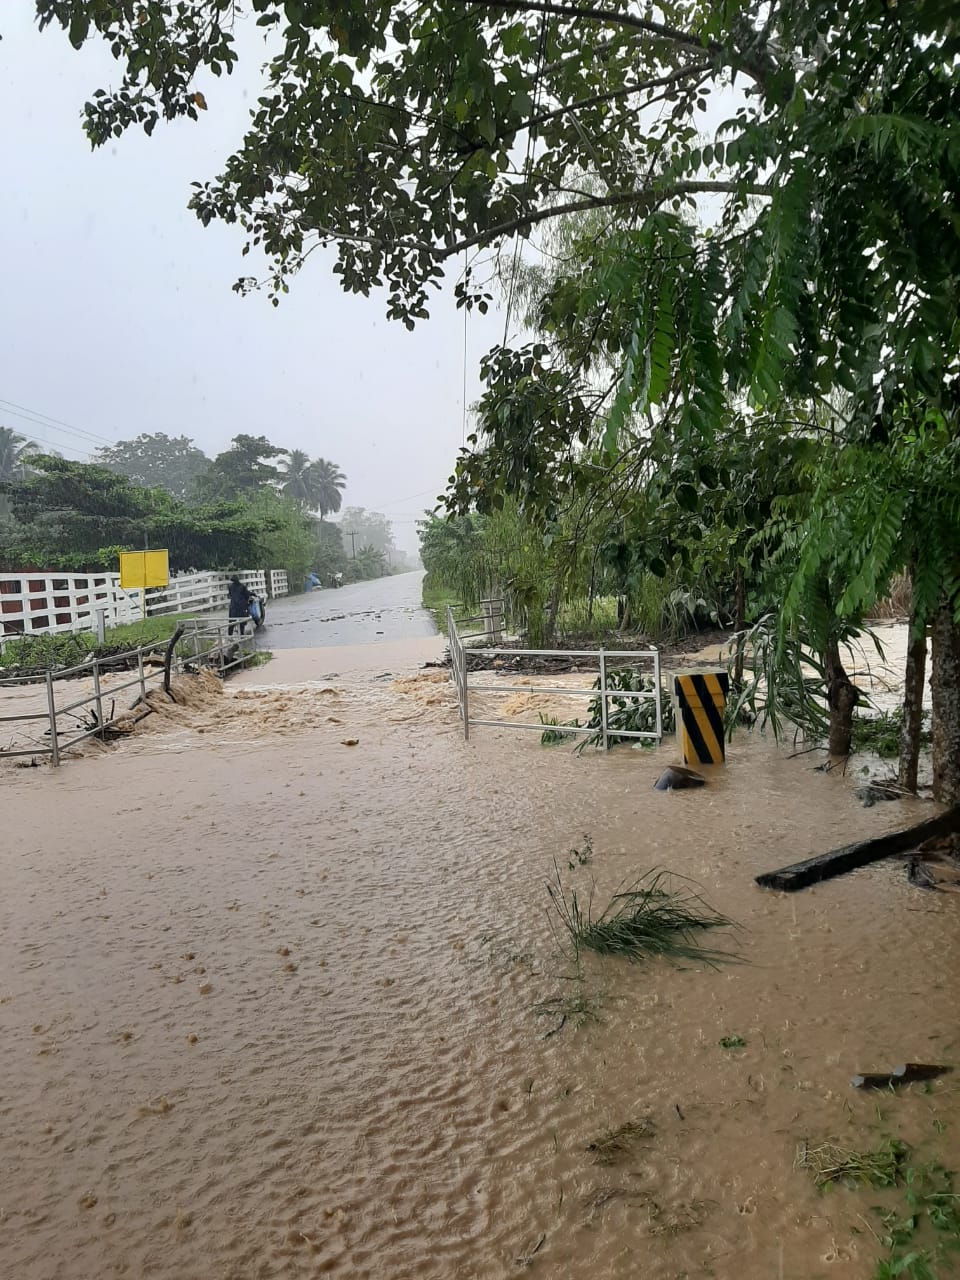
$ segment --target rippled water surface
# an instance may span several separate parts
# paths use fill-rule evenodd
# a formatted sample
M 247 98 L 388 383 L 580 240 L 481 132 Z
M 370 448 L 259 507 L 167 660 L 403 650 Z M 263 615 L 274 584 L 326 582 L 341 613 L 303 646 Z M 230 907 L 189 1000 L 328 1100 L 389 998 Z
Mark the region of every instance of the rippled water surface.
M 957 1079 L 877 1097 L 851 1091 L 850 1074 L 907 1060 L 954 1061 L 957 1054 L 958 898 L 909 889 L 900 866 L 885 863 L 789 898 L 760 892 L 754 873 L 910 821 L 918 806 L 897 802 L 862 811 L 847 779 L 812 772 L 810 758 L 787 760 L 761 738 L 741 737 L 703 791 L 655 793 L 651 784 L 675 751 L 572 755 L 529 736 L 483 729 L 464 745 L 443 673 L 417 672 L 409 653 L 382 645 L 375 670 L 345 650 L 301 651 L 176 711 L 140 738 L 60 769 L 0 777 L 4 832 L 0 910 L 0 1273 L 23 1280 L 129 1275 L 181 1280 L 275 1277 L 583 1277 L 870 1277 L 879 1249 L 863 1218 L 876 1198 L 838 1190 L 821 1196 L 792 1164 L 798 1142 L 830 1137 L 861 1147 L 893 1132 L 959 1163 Z M 545 886 L 558 865 L 564 884 L 603 901 L 626 880 L 656 865 L 696 878 L 711 903 L 740 922 L 741 931 L 717 940 L 740 951 L 745 962 L 716 969 L 587 961 L 581 989 L 551 927 Z M 595 1164 L 596 1135 L 632 1119 L 645 1130 L 614 1165 Z M 584 1025 L 534 1006 L 582 990 L 602 1020 Z M 569 851 L 591 835 L 594 861 L 582 867 Z M 743 1037 L 744 1049 L 721 1049 L 723 1036 Z

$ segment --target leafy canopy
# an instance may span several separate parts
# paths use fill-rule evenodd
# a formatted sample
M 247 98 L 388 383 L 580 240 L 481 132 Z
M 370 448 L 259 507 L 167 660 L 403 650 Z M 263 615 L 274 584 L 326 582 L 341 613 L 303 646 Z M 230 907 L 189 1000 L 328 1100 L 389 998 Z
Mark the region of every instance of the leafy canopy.
M 141 434 L 132 440 L 119 441 L 114 445 L 102 448 L 95 455 L 95 463 L 109 470 L 126 476 L 139 486 L 165 488 L 175 497 L 185 500 L 193 494 L 196 482 L 205 472 L 210 464 L 205 454 L 186 436 L 169 437 L 163 432 Z

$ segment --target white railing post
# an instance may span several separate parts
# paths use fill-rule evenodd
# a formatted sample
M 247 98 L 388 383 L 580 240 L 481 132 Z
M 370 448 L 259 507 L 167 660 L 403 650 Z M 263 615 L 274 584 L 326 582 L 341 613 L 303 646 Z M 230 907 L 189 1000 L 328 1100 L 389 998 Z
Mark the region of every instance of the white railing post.
M 655 709 L 656 707 L 656 724 L 657 744 L 659 747 L 662 737 L 662 708 L 661 704 L 662 694 L 661 681 L 660 658 L 659 650 L 654 650 L 654 681 L 656 696 Z
M 601 707 L 602 742 L 604 751 L 608 751 L 608 718 L 605 653 L 602 647 L 599 651 L 599 675 Z

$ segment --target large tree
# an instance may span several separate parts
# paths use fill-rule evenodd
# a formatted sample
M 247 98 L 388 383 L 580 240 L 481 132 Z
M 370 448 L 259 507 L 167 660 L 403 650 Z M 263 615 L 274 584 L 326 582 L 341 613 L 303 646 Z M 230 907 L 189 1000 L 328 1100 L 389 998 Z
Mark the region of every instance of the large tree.
M 291 450 L 281 468 L 282 482 L 281 491 L 305 511 L 318 512 L 322 521 L 324 516 L 340 510 L 343 489 L 346 482 L 342 471 L 333 463 L 321 457 L 312 461 L 303 450 Z
M 218 455 L 197 482 L 197 492 L 203 500 L 249 498 L 266 489 L 278 490 L 283 476 L 273 461 L 285 455 L 287 451 L 274 445 L 264 436 L 253 437 L 247 434 L 240 434 L 233 438 L 231 448 Z
M 301 510 L 315 510 L 317 505 L 316 483 L 312 471 L 312 465 L 308 454 L 300 449 L 290 450 L 284 462 L 279 465 L 282 479 L 281 492 L 288 498 L 297 504 Z
M 311 473 L 316 495 L 316 508 L 322 518 L 327 515 L 339 512 L 342 504 L 342 492 L 346 485 L 346 479 L 339 467 L 325 458 L 319 458 L 311 464 Z
M 142 434 L 131 440 L 120 441 L 97 451 L 94 459 L 97 464 L 109 470 L 126 476 L 136 484 L 147 487 L 163 487 L 177 498 L 186 499 L 193 494 L 197 481 L 210 465 L 210 461 L 191 439 L 183 435 L 171 438 L 162 432 Z
M 0 563 L 13 570 L 29 565 L 77 569 L 116 568 L 118 549 L 141 549 L 145 543 L 169 549 L 172 569 L 229 567 L 262 563 L 271 536 L 290 524 L 290 514 L 280 509 L 279 498 L 272 507 L 254 511 L 243 502 L 218 501 L 199 506 L 182 504 L 164 489 L 135 486 L 127 478 L 97 465 L 70 461 L 47 455 L 34 456 L 30 475 L 25 481 L 6 485 L 17 524 L 16 539 L 1 550 Z
M 352 558 L 363 547 L 370 547 L 386 556 L 395 550 L 393 530 L 389 519 L 381 513 L 370 511 L 360 507 L 346 507 L 341 513 L 338 523 L 348 555 Z

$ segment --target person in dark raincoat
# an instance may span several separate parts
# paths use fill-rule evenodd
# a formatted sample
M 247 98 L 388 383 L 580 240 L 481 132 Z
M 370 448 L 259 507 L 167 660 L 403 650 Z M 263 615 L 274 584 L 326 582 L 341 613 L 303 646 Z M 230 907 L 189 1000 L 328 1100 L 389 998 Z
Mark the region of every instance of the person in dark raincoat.
M 246 620 L 249 616 L 252 594 L 247 586 L 241 582 L 238 576 L 233 574 L 228 587 L 229 601 L 229 616 L 231 620 L 228 630 L 228 635 L 232 635 L 234 631 L 234 624 L 233 619 L 243 619 L 239 623 L 239 631 L 242 636 L 245 632 Z

